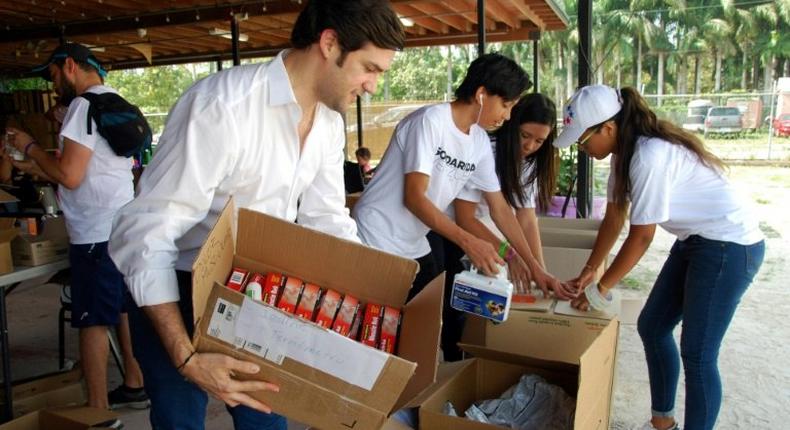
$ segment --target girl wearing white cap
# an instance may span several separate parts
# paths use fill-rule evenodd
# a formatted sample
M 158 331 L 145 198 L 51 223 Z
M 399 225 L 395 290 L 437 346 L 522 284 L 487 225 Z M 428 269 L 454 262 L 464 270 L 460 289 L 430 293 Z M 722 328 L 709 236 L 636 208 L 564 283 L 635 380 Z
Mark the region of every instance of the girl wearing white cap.
M 751 283 L 763 260 L 765 249 L 763 238 L 756 220 L 746 208 L 745 199 L 738 197 L 723 174 L 724 164 L 693 135 L 666 121 L 658 119 L 638 92 L 630 88 L 617 90 L 601 84 L 579 89 L 564 108 L 564 130 L 554 144 L 562 148 L 577 142 L 580 149 L 599 160 L 612 154 L 607 196 L 609 203 L 592 252 L 580 275 L 570 282 L 585 290 L 572 304 L 578 309 L 605 308 L 611 298 L 609 292 L 638 262 L 650 244 L 657 224 L 678 237 L 653 287 L 638 321 L 638 330 L 643 342 L 649 371 L 652 405 L 652 419 L 643 429 L 675 429 L 674 404 L 682 356 L 686 383 L 685 430 L 713 429 L 720 408 L 722 392 L 717 360 L 720 344 L 742 295 Z M 597 283 L 592 283 L 594 274 L 616 241 L 631 205 L 629 234 L 612 263 Z M 674 328 L 682 319 L 683 323 L 679 353 L 672 334 Z

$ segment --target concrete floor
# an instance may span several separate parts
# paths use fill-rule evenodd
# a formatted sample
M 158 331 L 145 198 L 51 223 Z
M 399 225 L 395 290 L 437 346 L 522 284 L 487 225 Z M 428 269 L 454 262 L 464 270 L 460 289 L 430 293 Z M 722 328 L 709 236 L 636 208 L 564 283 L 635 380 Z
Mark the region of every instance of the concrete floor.
M 60 285 L 47 283 L 45 279 L 38 279 L 22 284 L 7 296 L 8 320 L 12 379 L 17 380 L 51 372 L 58 370 L 58 314 L 60 307 Z M 212 399 L 208 406 L 206 425 L 207 430 L 232 429 L 232 421 L 222 402 Z M 148 419 L 148 410 L 120 409 L 119 412 L 127 430 L 143 430 L 151 428 Z M 68 326 L 65 331 L 67 364 L 75 362 L 78 358 L 77 331 Z M 112 389 L 121 383 L 122 379 L 113 359 L 108 360 L 108 387 Z M 289 430 L 303 430 L 306 426 L 296 423 L 289 422 Z

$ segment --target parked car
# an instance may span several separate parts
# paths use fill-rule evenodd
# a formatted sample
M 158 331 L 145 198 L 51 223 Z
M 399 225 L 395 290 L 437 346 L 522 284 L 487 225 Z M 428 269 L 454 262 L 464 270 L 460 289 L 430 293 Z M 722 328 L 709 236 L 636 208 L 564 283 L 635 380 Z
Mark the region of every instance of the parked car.
M 407 115 L 421 107 L 423 105 L 404 105 L 402 106 L 397 106 L 389 109 L 373 118 L 373 123 L 378 127 L 392 127 L 396 126 L 398 122 L 407 116 Z
M 687 115 L 682 125 L 682 128 L 694 132 L 704 132 L 704 123 L 708 110 L 715 105 L 710 100 L 700 99 L 696 99 L 689 102 L 687 108 Z
M 742 132 L 742 115 L 740 111 L 737 107 L 713 107 L 708 110 L 704 123 L 704 134 L 706 137 L 710 134 L 716 134 L 737 135 Z
M 790 136 L 790 113 L 786 113 L 781 115 L 780 115 L 775 119 L 773 123 L 774 135 L 778 137 L 781 136 Z
M 694 132 L 700 132 L 704 131 L 704 124 L 706 116 L 704 115 L 690 115 L 685 118 L 681 128 Z
M 408 115 L 422 106 L 417 104 L 412 105 L 410 104 L 391 107 L 363 123 L 363 145 L 371 150 L 372 155 L 371 160 L 380 160 L 389 143 L 395 127 L 400 121 Z M 350 148 L 356 149 L 357 145 L 357 126 L 355 122 L 346 126 L 347 141 Z M 349 159 L 353 159 L 354 150 L 350 149 L 347 151 Z

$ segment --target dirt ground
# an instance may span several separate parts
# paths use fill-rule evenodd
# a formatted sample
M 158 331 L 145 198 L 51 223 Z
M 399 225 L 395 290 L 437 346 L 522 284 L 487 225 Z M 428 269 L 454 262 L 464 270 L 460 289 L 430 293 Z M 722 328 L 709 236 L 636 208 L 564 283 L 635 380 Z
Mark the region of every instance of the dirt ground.
M 787 260 L 790 250 L 790 168 L 737 166 L 731 168 L 730 177 L 752 201 L 766 239 L 767 250 L 763 265 L 756 279 L 744 296 L 723 343 L 720 353 L 719 365 L 723 383 L 724 398 L 717 429 L 790 429 L 790 347 L 787 342 L 790 337 L 790 327 L 787 323 L 787 317 L 790 312 L 790 292 L 787 288 L 790 272 Z M 650 408 L 649 384 L 643 350 L 635 325 L 623 325 L 621 328 L 611 429 L 636 429 L 649 418 Z M 638 266 L 623 282 L 623 296 L 645 298 L 674 240 L 673 236 L 659 229 L 653 244 Z M 684 386 L 682 376 L 676 402 L 677 415 L 681 424 L 684 413 Z M 679 342 L 680 327 L 675 334 Z

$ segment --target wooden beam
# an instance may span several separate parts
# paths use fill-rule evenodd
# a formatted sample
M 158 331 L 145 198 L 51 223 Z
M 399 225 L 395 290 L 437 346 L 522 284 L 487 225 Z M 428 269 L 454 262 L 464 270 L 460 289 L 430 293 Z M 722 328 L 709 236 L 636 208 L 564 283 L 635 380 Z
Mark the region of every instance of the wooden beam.
M 538 27 L 545 31 L 546 28 L 546 24 L 543 19 L 534 12 L 529 5 L 525 4 L 525 0 L 512 0 L 513 5 L 519 12 L 525 16 L 531 21 Z
M 456 14 L 452 14 L 445 8 L 435 3 L 416 3 L 409 5 L 411 9 L 416 11 L 420 14 L 425 14 L 434 18 L 459 31 L 465 32 L 471 29 L 469 22 L 462 17 Z M 403 14 L 404 17 L 411 18 L 409 14 Z
M 486 0 L 486 11 L 496 18 L 497 20 L 506 24 L 512 28 L 519 28 L 520 22 L 509 12 L 496 0 Z
M 196 22 L 196 14 L 199 13 L 201 22 L 210 21 L 225 21 L 234 13 L 246 13 L 250 16 L 272 15 L 294 13 L 301 12 L 302 6 L 293 2 L 273 2 L 267 5 L 267 12 L 262 11 L 261 1 L 241 1 L 215 6 L 185 8 L 136 14 L 114 17 L 110 20 L 104 19 L 96 19 L 56 23 L 44 26 L 12 27 L 8 29 L 0 29 L 0 43 L 25 41 L 30 39 L 57 38 L 62 32 L 67 37 L 110 33 L 141 28 L 161 27 L 187 24 Z

